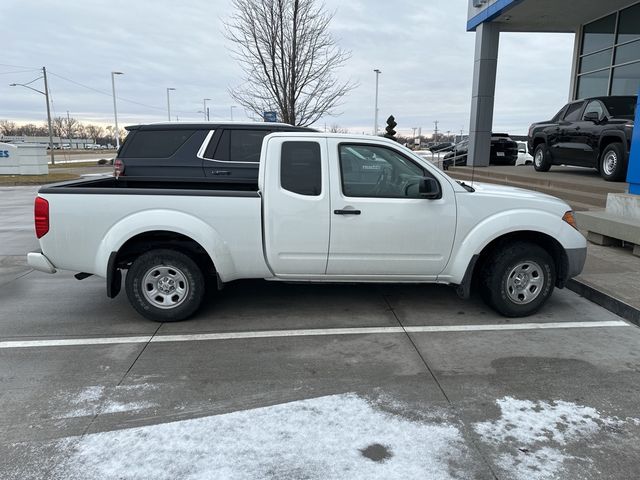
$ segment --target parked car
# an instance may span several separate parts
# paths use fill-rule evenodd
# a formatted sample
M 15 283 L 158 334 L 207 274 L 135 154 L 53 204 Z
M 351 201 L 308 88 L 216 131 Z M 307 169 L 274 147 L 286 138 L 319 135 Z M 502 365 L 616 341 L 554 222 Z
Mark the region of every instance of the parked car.
M 79 280 L 91 274 L 106 278 L 107 295 L 113 299 L 120 290 L 125 269 L 125 289 L 131 304 L 142 316 L 159 321 L 183 320 L 197 311 L 205 296 L 205 280 L 210 277 L 214 286 L 240 279 L 264 279 L 287 282 L 403 282 L 448 284 L 456 286 L 461 297 L 468 298 L 475 284 L 487 303 L 503 315 L 514 317 L 529 315 L 541 308 L 553 291 L 581 272 L 586 258 L 586 240 L 576 228 L 571 209 L 564 201 L 547 195 L 506 186 L 478 184 L 474 188 L 450 178 L 431 163 L 389 139 L 369 136 L 286 132 L 267 135 L 262 148 L 258 176 L 250 183 L 216 183 L 208 179 L 145 179 L 104 177 L 41 187 L 35 202 L 35 228 L 41 249 L 28 255 L 30 267 L 53 274 L 59 269 L 75 271 Z
M 521 141 L 517 141 L 518 151 L 518 157 L 516 161 L 516 166 L 531 165 L 533 164 L 533 157 L 529 151 L 528 148 L 527 142 Z
M 501 165 L 515 165 L 518 157 L 518 148 L 517 143 L 510 138 L 508 134 L 502 133 L 493 133 L 491 138 L 490 157 L 490 164 Z M 467 165 L 468 152 L 468 140 L 464 140 L 456 145 L 452 152 L 445 155 L 443 163 L 443 168 L 447 169 L 451 166 Z
M 240 182 L 253 181 L 257 179 L 260 154 L 263 138 L 273 132 L 306 131 L 313 133 L 313 129 L 275 123 L 199 123 L 169 122 L 125 127 L 129 132 L 124 143 L 119 150 L 114 163 L 115 175 L 120 176 L 189 178 L 217 178 L 229 182 Z
M 438 153 L 449 152 L 453 151 L 455 144 L 452 142 L 439 142 L 433 144 L 429 146 L 429 150 L 433 153 Z
M 610 96 L 590 98 L 573 102 L 566 105 L 550 120 L 532 124 L 529 130 L 528 139 L 529 149 L 534 152 L 534 167 L 537 171 L 546 172 L 554 165 L 570 165 L 594 168 L 598 170 L 603 178 L 608 181 L 620 181 L 625 180 L 634 124 L 637 96 Z

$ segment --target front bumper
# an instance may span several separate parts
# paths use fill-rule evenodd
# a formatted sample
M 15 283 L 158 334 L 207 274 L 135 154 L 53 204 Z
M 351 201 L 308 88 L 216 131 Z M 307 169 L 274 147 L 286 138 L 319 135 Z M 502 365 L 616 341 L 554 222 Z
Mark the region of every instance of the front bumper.
M 568 261 L 567 268 L 567 272 L 566 281 L 577 276 L 581 273 L 584 267 L 586 261 L 587 253 L 587 247 L 582 248 L 566 249 L 567 261 Z
M 38 251 L 39 252 L 31 252 L 27 254 L 27 262 L 30 267 L 36 270 L 52 274 L 57 272 L 55 267 L 44 254 Z

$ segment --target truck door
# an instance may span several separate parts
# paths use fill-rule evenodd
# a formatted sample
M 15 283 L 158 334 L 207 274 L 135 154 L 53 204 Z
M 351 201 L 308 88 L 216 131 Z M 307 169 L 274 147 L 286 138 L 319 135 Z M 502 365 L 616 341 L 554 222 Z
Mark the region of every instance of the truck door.
M 434 279 L 445 267 L 450 257 L 456 226 L 456 210 L 455 193 L 449 183 L 433 175 L 416 161 L 396 150 L 384 145 L 361 143 L 341 143 L 339 139 L 329 139 L 331 179 L 341 179 L 332 183 L 331 220 L 331 235 L 327 276 L 387 277 L 393 275 L 410 279 Z M 421 198 L 418 190 L 419 180 L 425 177 L 434 178 L 440 185 L 442 196 L 438 199 Z
M 274 274 L 281 276 L 310 275 L 324 275 L 326 270 L 329 243 L 330 225 L 330 197 L 328 177 L 326 140 L 309 137 L 295 140 L 285 137 L 271 137 L 266 145 L 267 157 L 264 165 L 263 200 L 263 214 L 265 253 L 267 261 Z

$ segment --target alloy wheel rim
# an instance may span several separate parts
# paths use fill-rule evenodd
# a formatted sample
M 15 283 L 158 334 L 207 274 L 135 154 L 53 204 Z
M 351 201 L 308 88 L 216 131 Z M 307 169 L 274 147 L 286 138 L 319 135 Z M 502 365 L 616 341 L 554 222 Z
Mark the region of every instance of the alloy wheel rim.
M 143 277 L 142 286 L 142 291 L 146 300 L 155 307 L 162 309 L 168 309 L 175 308 L 182 304 L 186 299 L 190 291 L 189 283 L 185 274 L 179 269 L 170 265 L 163 265 L 150 268 Z
M 512 269 L 506 279 L 506 292 L 510 300 L 515 303 L 521 305 L 529 304 L 539 297 L 543 289 L 544 281 L 544 271 L 538 263 L 531 261 L 526 261 L 518 264 Z
M 604 158 L 603 167 L 604 172 L 608 175 L 612 175 L 616 169 L 617 163 L 617 154 L 611 150 Z

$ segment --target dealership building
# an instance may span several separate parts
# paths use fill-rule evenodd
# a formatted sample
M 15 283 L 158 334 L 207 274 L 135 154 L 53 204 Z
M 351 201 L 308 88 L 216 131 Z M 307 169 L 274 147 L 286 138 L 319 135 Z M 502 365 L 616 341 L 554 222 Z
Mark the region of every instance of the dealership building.
M 570 100 L 607 95 L 636 95 L 640 87 L 640 2 L 636 0 L 469 0 L 467 30 L 476 32 L 471 118 L 470 123 L 469 162 L 477 166 L 487 166 L 489 161 L 500 32 L 552 32 L 575 33 L 575 38 L 570 90 L 568 96 Z

